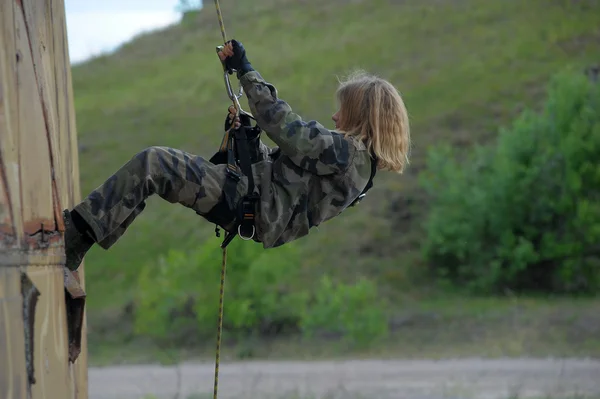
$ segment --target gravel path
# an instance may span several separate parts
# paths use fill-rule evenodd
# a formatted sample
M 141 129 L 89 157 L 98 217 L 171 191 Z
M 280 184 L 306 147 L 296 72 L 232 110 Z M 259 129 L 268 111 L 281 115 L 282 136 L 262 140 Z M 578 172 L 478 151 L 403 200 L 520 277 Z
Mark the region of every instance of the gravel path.
M 452 399 L 457 398 L 506 399 L 517 393 L 520 397 L 544 397 L 549 394 L 560 399 L 583 398 L 572 394 L 579 393 L 595 394 L 600 399 L 600 361 L 549 359 L 540 360 L 517 359 L 486 360 L 482 359 L 463 359 L 435 361 L 430 360 L 293 362 L 247 362 L 223 363 L 220 368 L 219 389 L 219 399 L 268 399 L 366 398 L 371 399 Z M 178 391 L 177 367 L 163 367 L 152 365 L 89 368 L 89 399 L 139 399 L 151 394 L 158 398 L 175 398 Z M 179 399 L 186 399 L 195 394 L 194 399 L 212 398 L 214 363 L 187 363 L 179 366 L 181 379 Z

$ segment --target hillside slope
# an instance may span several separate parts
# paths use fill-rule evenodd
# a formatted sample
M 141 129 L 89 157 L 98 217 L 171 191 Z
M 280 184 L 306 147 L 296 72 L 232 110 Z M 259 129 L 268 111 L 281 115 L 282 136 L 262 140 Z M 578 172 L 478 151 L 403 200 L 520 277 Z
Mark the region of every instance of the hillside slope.
M 235 8 L 232 2 L 222 1 L 227 34 L 244 42 L 251 62 L 301 116 L 328 124 L 335 108 L 336 77 L 358 67 L 392 80 L 402 92 L 410 113 L 414 144 L 410 169 L 402 176 L 380 173 L 369 199 L 296 244 L 304 248 L 306 267 L 315 271 L 329 266 L 343 274 L 358 271 L 375 274 L 394 286 L 405 284 L 407 266 L 418 261 L 420 228 L 426 200 L 415 182 L 429 146 L 445 140 L 466 148 L 473 143 L 493 139 L 498 124 L 506 122 L 525 106 L 536 105 L 549 75 L 567 66 L 582 68 L 599 60 L 600 6 L 591 1 L 506 0 L 404 1 L 262 1 Z M 172 146 L 210 158 L 221 138 L 223 118 L 229 105 L 215 48 L 221 39 L 212 3 L 202 13 L 168 29 L 139 37 L 114 54 L 97 58 L 73 69 L 80 148 L 82 195 L 86 195 L 139 150 L 152 145 Z M 188 249 L 210 239 L 218 246 L 212 226 L 188 210 L 153 197 L 128 234 L 108 252 L 95 248 L 86 257 L 90 308 L 97 310 L 123 306 L 132 296 L 131 285 L 140 270 L 171 248 Z

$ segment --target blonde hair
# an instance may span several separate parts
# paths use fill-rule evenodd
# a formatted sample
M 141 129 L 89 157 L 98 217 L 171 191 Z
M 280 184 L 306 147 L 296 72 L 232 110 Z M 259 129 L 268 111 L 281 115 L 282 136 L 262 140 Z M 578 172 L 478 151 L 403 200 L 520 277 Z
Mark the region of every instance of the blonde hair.
M 340 107 L 340 113 L 338 125 L 340 133 L 364 142 L 370 153 L 378 158 L 378 168 L 396 172 L 401 174 L 409 162 L 410 134 L 408 115 L 405 105 L 397 89 L 390 82 L 360 70 L 352 73 L 345 79 L 341 81 L 336 94 Z

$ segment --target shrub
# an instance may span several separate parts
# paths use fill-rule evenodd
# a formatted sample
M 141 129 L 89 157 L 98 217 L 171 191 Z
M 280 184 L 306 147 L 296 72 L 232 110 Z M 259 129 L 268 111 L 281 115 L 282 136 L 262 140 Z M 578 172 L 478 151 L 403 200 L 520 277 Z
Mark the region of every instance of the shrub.
M 236 240 L 230 243 L 224 297 L 225 305 L 223 324 L 228 333 L 242 338 L 255 334 L 264 335 L 277 335 L 289 333 L 303 333 L 310 338 L 317 331 L 327 331 L 347 338 L 347 342 L 359 345 L 366 345 L 387 334 L 387 320 L 374 283 L 364 279 L 352 285 L 334 283 L 328 275 L 323 275 L 319 284 L 302 284 L 300 255 L 295 245 L 289 244 L 275 249 L 263 250 L 260 245 Z M 176 346 L 197 344 L 214 337 L 218 319 L 221 260 L 222 253 L 217 244 L 209 243 L 189 253 L 172 250 L 155 265 L 147 268 L 140 274 L 137 300 L 135 325 L 137 333 L 151 337 L 161 343 L 169 342 Z
M 314 300 L 305 310 L 302 321 L 302 326 L 305 336 L 310 338 L 320 333 L 335 334 L 345 338 L 347 343 L 357 346 L 365 346 L 385 337 L 388 332 L 388 322 L 384 309 L 384 303 L 379 296 L 375 284 L 371 281 L 363 279 L 352 285 L 341 283 L 335 283 L 327 276 L 322 276 Z
M 190 343 L 213 336 L 217 326 L 222 255 L 222 250 L 213 242 L 209 242 L 197 250 L 187 253 L 173 250 L 159 260 L 155 266 L 146 268 L 140 275 L 137 303 L 136 327 L 138 332 L 159 339 L 168 339 Z M 259 244 L 243 242 L 239 239 L 233 241 L 228 247 L 227 269 L 224 296 L 225 306 L 223 325 L 229 331 L 247 333 L 257 331 L 264 332 L 274 328 L 279 330 L 289 324 L 296 325 L 303 307 L 302 295 L 291 291 L 290 287 L 300 269 L 299 257 L 294 246 L 290 245 L 266 251 Z
M 495 146 L 478 147 L 461 163 L 456 162 L 454 150 L 445 145 L 430 152 L 428 168 L 421 181 L 432 199 L 432 207 L 426 224 L 427 238 L 423 248 L 425 256 L 431 266 L 441 277 L 461 286 L 477 291 L 500 291 L 508 289 L 516 291 L 559 292 L 594 291 L 599 286 L 600 229 L 600 88 L 584 76 L 565 72 L 557 75 L 550 83 L 546 102 L 540 114 L 527 109 L 509 128 L 500 130 Z

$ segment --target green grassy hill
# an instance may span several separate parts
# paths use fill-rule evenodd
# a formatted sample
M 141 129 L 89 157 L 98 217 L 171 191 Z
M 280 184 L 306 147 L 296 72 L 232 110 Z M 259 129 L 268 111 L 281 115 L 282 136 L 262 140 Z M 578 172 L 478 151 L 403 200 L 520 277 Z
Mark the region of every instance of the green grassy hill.
M 445 141 L 464 148 L 493 139 L 499 126 L 510 121 L 524 107 L 538 104 L 550 75 L 566 67 L 583 68 L 600 60 L 600 5 L 592 1 L 505 0 L 403 1 L 376 0 L 364 1 L 276 1 L 261 0 L 233 7 L 234 1 L 221 1 L 228 36 L 242 41 L 255 68 L 278 88 L 279 94 L 305 119 L 316 119 L 331 127 L 337 77 L 359 67 L 391 80 L 401 91 L 410 112 L 414 142 L 410 167 L 405 175 L 378 174 L 375 188 L 361 205 L 314 231 L 310 236 L 296 243 L 303 250 L 305 267 L 316 273 L 325 268 L 346 277 L 360 271 L 380 279 L 391 294 L 411 284 L 410 273 L 420 265 L 419 250 L 427 199 L 416 183 L 430 146 Z M 214 9 L 210 1 L 202 12 L 189 15 L 178 25 L 136 38 L 114 54 L 97 58 L 72 69 L 80 147 L 82 195 L 86 195 L 138 151 L 150 145 L 172 146 L 210 158 L 221 140 L 223 120 L 229 104 L 215 47 L 222 42 Z M 138 272 L 171 248 L 190 249 L 210 240 L 219 245 L 212 226 L 186 208 L 154 198 L 123 239 L 108 252 L 95 248 L 88 254 L 86 268 L 91 330 L 98 328 L 103 315 L 122 308 L 131 300 Z

